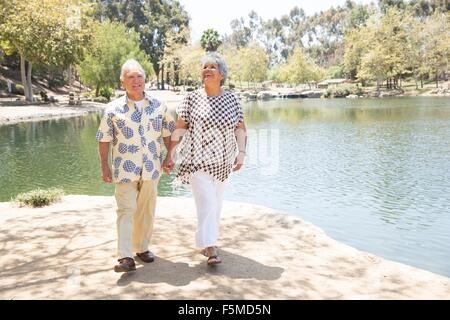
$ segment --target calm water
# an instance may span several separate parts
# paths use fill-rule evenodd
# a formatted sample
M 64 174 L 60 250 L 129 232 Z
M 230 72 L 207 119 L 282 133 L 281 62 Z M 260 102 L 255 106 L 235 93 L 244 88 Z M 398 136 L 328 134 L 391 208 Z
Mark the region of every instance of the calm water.
M 246 120 L 249 130 L 249 155 L 246 166 L 240 173 L 233 175 L 226 191 L 226 199 L 260 204 L 291 213 L 322 228 L 333 238 L 357 248 L 386 258 L 450 276 L 450 116 L 450 98 L 397 98 L 396 99 L 332 100 L 309 99 L 301 100 L 280 100 L 250 103 L 245 106 Z M 0 201 L 7 201 L 18 193 L 40 187 L 61 186 L 70 194 L 113 195 L 113 187 L 101 183 L 95 135 L 100 119 L 99 114 L 84 117 L 13 125 L 0 127 Z M 190 195 L 189 190 L 172 190 L 171 178 L 163 177 L 159 189 L 159 195 Z

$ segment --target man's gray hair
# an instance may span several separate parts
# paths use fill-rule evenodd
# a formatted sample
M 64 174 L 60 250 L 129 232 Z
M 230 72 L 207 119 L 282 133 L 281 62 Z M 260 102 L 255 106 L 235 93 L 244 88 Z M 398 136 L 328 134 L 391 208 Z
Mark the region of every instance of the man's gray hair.
M 122 66 L 121 70 L 120 79 L 122 82 L 124 79 L 124 78 L 126 71 L 131 70 L 129 69 L 135 68 L 142 72 L 145 81 L 145 71 L 139 62 L 133 59 L 128 59 Z
M 228 71 L 226 63 L 222 56 L 220 55 L 216 52 L 209 52 L 201 59 L 202 67 L 204 67 L 209 64 L 217 64 L 219 69 L 219 72 L 223 75 L 224 79 L 221 82 L 221 84 L 225 83 L 225 82 L 227 78 Z

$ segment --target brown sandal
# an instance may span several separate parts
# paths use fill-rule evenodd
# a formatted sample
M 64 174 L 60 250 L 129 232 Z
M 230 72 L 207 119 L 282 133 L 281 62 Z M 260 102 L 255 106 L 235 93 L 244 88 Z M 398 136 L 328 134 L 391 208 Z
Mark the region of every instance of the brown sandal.
M 207 264 L 209 265 L 213 265 L 220 264 L 222 262 L 219 257 L 218 255 L 214 255 L 209 257 L 208 256 Z
M 201 250 L 200 253 L 201 254 L 206 257 L 209 257 L 207 253 L 207 248 L 205 248 Z M 217 253 L 218 250 L 218 247 L 216 246 L 214 246 L 214 247 Z

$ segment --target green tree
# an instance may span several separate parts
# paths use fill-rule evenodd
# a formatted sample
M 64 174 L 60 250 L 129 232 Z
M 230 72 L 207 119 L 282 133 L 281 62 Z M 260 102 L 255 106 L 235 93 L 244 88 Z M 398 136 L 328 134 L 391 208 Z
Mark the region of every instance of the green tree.
M 345 33 L 350 32 L 357 28 L 360 28 L 366 25 L 366 22 L 370 16 L 370 15 L 374 13 L 374 8 L 364 5 L 357 5 L 352 3 L 352 4 L 346 6 L 350 9 L 350 11 L 347 15 L 347 20 L 345 25 L 345 29 L 344 31 Z
M 176 42 L 180 44 L 187 44 L 189 40 L 189 32 L 182 31 L 189 28 L 189 16 L 177 0 L 146 0 L 134 1 L 112 0 L 102 0 L 97 2 L 97 16 L 100 21 L 105 18 L 109 18 L 112 21 L 118 21 L 123 23 L 130 29 L 134 29 L 139 35 L 141 49 L 146 52 L 152 64 L 157 77 L 157 86 L 164 90 L 164 84 L 165 68 L 164 57 L 169 39 L 173 39 L 173 35 L 181 35 L 175 38 Z
M 259 34 L 258 39 L 263 45 L 265 49 L 266 54 L 269 58 L 269 66 L 271 67 L 285 61 L 289 53 L 288 48 L 286 44 L 286 36 L 284 32 L 284 28 L 282 23 L 278 19 L 274 18 L 267 21 L 262 21 L 261 30 Z
M 311 82 L 316 82 L 323 77 L 324 73 L 308 56 L 304 54 L 303 50 L 299 48 L 295 48 L 292 54 L 289 58 L 287 62 L 288 73 L 287 82 L 293 84 L 309 83 L 309 86 Z
M 247 47 L 251 42 L 256 40 L 258 34 L 261 30 L 261 26 L 262 20 L 255 11 L 252 10 L 248 16 L 248 24 L 243 17 L 231 21 L 230 25 L 232 32 L 230 36 L 224 36 L 224 45 L 228 47 L 229 46 L 239 49 L 240 48 Z
M 239 81 L 240 86 L 242 89 L 243 73 L 243 62 L 240 57 L 239 53 L 238 53 L 240 49 L 238 49 L 235 47 L 231 47 L 224 51 L 224 52 L 223 56 L 227 63 L 228 69 L 228 79 L 229 83 L 232 81 Z
M 121 66 L 127 59 L 133 58 L 140 62 L 146 72 L 147 76 L 152 75 L 153 71 L 147 56 L 139 47 L 139 35 L 133 30 L 129 30 L 122 23 L 105 21 L 106 22 L 96 24 L 94 28 L 93 41 L 93 48 L 86 56 L 79 66 L 79 73 L 83 82 L 95 88 L 95 95 L 98 96 L 101 88 L 106 87 L 114 88 L 118 86 L 120 76 Z
M 237 52 L 237 56 L 240 61 L 240 73 L 243 80 L 248 82 L 248 83 L 252 82 L 256 88 L 256 83 L 259 83 L 267 79 L 268 63 L 268 58 L 263 48 L 254 42 L 250 47 L 241 49 Z
M 63 67 L 67 67 L 81 59 L 83 52 L 83 47 L 87 44 L 88 35 L 82 27 L 81 14 L 82 4 L 76 1 L 40 0 L 31 0 L 26 2 L 17 0 L 6 1 L 2 0 L 1 4 L 0 25 L 0 42 L 4 48 L 18 52 L 20 59 L 21 76 L 27 101 L 32 101 L 33 97 L 31 77 L 33 64 L 38 63 L 49 64 Z M 80 23 L 68 23 L 73 18 L 71 8 L 80 8 Z
M 439 78 L 440 74 L 446 76 L 449 68 L 450 56 L 450 29 L 448 23 L 450 17 L 450 13 L 441 13 L 437 12 L 432 16 L 428 17 L 425 22 L 422 37 L 423 42 L 422 43 L 424 51 L 424 64 L 429 74 L 435 78 L 436 88 L 439 86 Z
M 246 26 L 244 18 L 241 17 L 240 19 L 233 19 L 230 24 L 231 29 L 232 31 L 231 35 L 226 38 L 224 42 L 236 48 L 242 48 L 248 46 L 252 38 L 252 33 L 250 27 Z
M 167 83 L 173 85 L 180 85 L 180 76 L 182 56 L 181 51 L 182 48 L 189 48 L 177 40 L 177 39 L 181 37 L 185 37 L 185 35 L 178 33 L 168 33 L 165 48 L 164 57 L 161 62 L 161 63 L 165 65 Z M 185 33 L 189 32 L 188 28 L 180 32 Z
M 295 85 L 306 83 L 311 87 L 311 82 L 317 82 L 324 78 L 325 74 L 325 71 L 313 62 L 311 58 L 306 55 L 303 49 L 299 48 L 295 48 L 292 54 L 291 54 L 286 62 L 273 68 L 270 74 L 270 78 L 275 81 Z
M 345 50 L 343 66 L 346 73 L 352 78 L 357 77 L 362 80 L 377 80 L 377 90 L 379 91 L 382 81 L 387 80 L 387 88 L 400 87 L 399 80 L 411 74 L 412 66 L 411 54 L 408 48 L 412 49 L 408 40 L 410 21 L 404 12 L 391 7 L 385 15 L 381 16 L 377 14 L 370 17 L 367 21 L 367 25 L 358 29 L 354 29 L 345 36 Z
M 297 47 L 304 47 L 302 39 L 304 36 L 308 27 L 307 20 L 304 10 L 296 6 L 290 10 L 289 14 L 285 15 L 281 17 L 281 22 L 285 29 L 285 43 L 289 54 Z
M 177 49 L 176 54 L 179 58 L 180 62 L 179 76 L 184 85 L 188 84 L 193 86 L 193 84 L 198 85 L 201 80 L 201 59 L 204 55 L 204 50 L 200 47 L 189 47 L 185 46 Z
M 362 58 L 360 70 L 358 72 L 358 77 L 362 80 L 375 80 L 377 84 L 377 91 L 379 94 L 381 84 L 383 80 L 387 77 L 389 66 L 386 62 L 385 56 L 386 52 L 381 46 L 377 46 L 365 53 Z
M 378 0 L 379 7 L 382 13 L 386 14 L 389 10 L 393 8 L 396 9 L 404 9 L 406 8 L 406 4 L 404 0 Z
M 208 52 L 213 51 L 217 51 L 218 47 L 222 44 L 222 41 L 219 34 L 216 30 L 212 29 L 207 29 L 207 30 L 203 32 L 200 42 L 203 49 Z

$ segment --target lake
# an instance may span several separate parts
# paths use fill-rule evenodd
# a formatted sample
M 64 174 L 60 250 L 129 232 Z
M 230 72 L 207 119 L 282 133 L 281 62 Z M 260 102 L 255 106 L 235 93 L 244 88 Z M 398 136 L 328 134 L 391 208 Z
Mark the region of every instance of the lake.
M 225 195 L 225 199 L 259 204 L 293 214 L 322 228 L 330 237 L 354 247 L 388 259 L 408 264 L 450 277 L 450 117 L 450 98 L 421 97 L 416 98 L 352 99 L 297 99 L 250 102 L 245 104 L 245 114 L 249 137 L 248 157 L 246 164 L 239 173 L 232 174 Z M 8 201 L 18 193 L 38 188 L 63 187 L 67 194 L 113 195 L 113 186 L 102 184 L 95 137 L 101 115 L 92 114 L 84 117 L 0 126 L 0 201 Z M 188 189 L 172 189 L 172 177 L 163 176 L 159 188 L 159 196 L 191 196 Z

